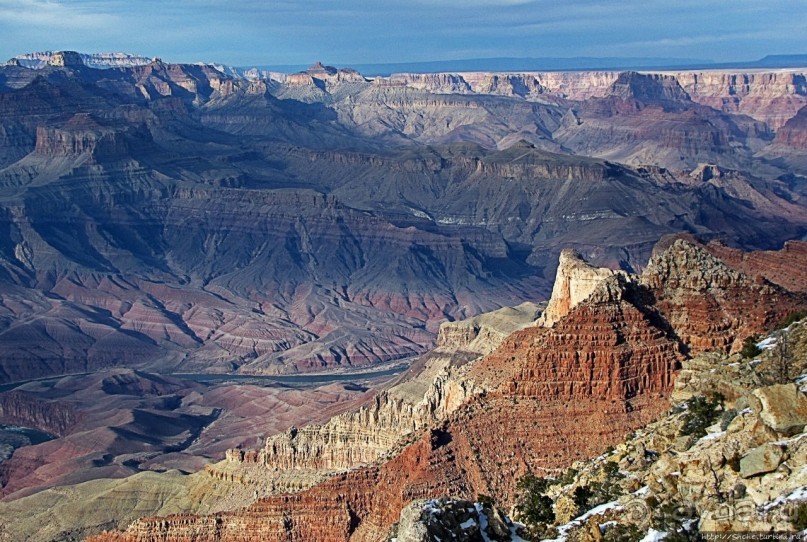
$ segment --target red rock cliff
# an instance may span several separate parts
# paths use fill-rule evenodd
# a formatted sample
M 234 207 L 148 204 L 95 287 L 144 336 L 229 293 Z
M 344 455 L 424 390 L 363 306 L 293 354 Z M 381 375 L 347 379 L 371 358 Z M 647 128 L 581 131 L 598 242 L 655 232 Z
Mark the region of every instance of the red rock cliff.
M 550 327 L 529 327 L 511 334 L 499 348 L 470 368 L 470 377 L 491 391 L 472 397 L 440 426 L 427 431 L 388 463 L 345 472 L 307 491 L 263 499 L 241 511 L 201 517 L 183 516 L 141 519 L 123 533 L 104 533 L 93 541 L 117 541 L 262 540 L 381 541 L 411 499 L 447 495 L 474 497 L 479 493 L 490 495 L 504 505 L 513 503 L 516 480 L 527 472 L 541 473 L 563 468 L 576 459 L 596 455 L 630 431 L 644 425 L 665 410 L 682 346 L 681 337 L 695 349 L 728 345 L 729 338 L 746 331 L 760 330 L 782 306 L 794 306 L 800 298 L 768 283 L 759 284 L 691 243 L 677 241 L 664 253 L 654 258 L 642 278 L 619 274 L 606 277 L 593 293 Z

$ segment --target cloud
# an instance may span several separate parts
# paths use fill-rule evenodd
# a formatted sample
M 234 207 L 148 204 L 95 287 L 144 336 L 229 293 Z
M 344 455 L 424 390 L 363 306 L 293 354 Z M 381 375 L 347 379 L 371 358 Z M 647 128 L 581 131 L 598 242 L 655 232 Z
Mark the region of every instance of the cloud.
M 207 60 L 235 64 L 302 64 L 317 58 L 335 63 L 398 62 L 480 56 L 599 56 L 694 55 L 721 60 L 755 58 L 771 52 L 799 52 L 801 31 L 794 22 L 807 18 L 807 4 L 800 0 L 733 0 L 730 4 L 722 0 L 607 0 L 306 0 L 134 0 L 0 0 L 0 56 L 54 47 L 93 51 L 124 50 L 177 61 Z
M 77 6 L 49 0 L 0 0 L 0 22 L 13 25 L 39 28 L 87 30 L 106 27 L 117 22 L 118 18 L 114 15 L 97 12 L 91 5 L 81 4 Z

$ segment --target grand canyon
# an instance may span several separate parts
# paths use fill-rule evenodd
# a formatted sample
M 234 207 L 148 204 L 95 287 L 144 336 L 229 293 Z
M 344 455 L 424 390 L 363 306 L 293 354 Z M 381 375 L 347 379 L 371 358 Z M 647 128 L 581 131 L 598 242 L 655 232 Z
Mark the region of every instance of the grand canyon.
M 177 63 L 131 55 L 56 52 L 21 55 L 0 66 L 0 540 L 154 541 L 363 541 L 674 540 L 714 531 L 801 531 L 807 528 L 807 376 L 807 68 L 401 73 L 368 76 L 317 62 L 297 73 Z

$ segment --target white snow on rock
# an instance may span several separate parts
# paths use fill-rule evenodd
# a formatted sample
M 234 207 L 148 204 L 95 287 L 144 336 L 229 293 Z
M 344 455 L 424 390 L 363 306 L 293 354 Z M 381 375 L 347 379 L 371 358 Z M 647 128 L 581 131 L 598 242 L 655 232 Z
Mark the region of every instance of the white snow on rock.
M 659 542 L 664 539 L 668 536 L 668 532 L 662 531 L 658 531 L 651 528 L 646 535 L 642 538 L 640 542 Z
M 622 508 L 618 501 L 614 501 L 603 504 L 591 509 L 582 515 L 565 524 L 558 527 L 557 528 L 559 535 L 556 539 L 551 539 L 544 542 L 565 542 L 567 539 L 570 531 L 575 528 L 583 525 L 590 518 L 604 513 L 609 510 L 621 510 Z
M 699 441 L 707 441 L 720 438 L 721 437 L 725 435 L 727 433 L 724 431 L 719 431 L 721 432 L 712 433 L 705 436 L 699 439 Z
M 462 530 L 466 530 L 476 525 L 476 521 L 472 518 L 470 518 L 464 522 L 459 525 Z
M 755 345 L 762 350 L 767 350 L 771 349 L 775 347 L 777 342 L 777 338 L 770 336 Z
M 798 501 L 807 500 L 807 487 L 799 487 L 789 494 L 785 496 L 780 496 L 762 506 L 762 510 L 770 510 L 791 501 Z

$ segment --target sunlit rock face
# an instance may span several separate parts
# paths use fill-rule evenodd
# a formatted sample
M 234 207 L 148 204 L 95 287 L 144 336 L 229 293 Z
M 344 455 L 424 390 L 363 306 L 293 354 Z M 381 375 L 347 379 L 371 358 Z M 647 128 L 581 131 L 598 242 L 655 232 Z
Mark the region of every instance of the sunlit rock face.
M 670 298 L 691 300 L 697 295 L 713 297 L 727 313 L 738 314 L 746 308 L 744 300 L 733 295 L 738 284 L 753 288 L 747 275 L 717 259 L 701 247 L 679 239 L 661 249 L 640 276 L 617 273 L 602 277 L 592 291 L 549 328 L 533 324 L 512 333 L 490 354 L 470 363 L 464 377 L 485 391 L 472 395 L 441 423 L 421 432 L 421 437 L 384 463 L 336 475 L 329 481 L 297 494 L 264 498 L 242 511 L 209 516 L 146 518 L 132 524 L 125 532 L 107 533 L 93 540 L 223 540 L 247 538 L 281 540 L 289 536 L 316 536 L 326 540 L 376 540 L 384 536 L 410 501 L 447 495 L 490 495 L 505 506 L 514 503 L 516 481 L 525 473 L 563 468 L 576 459 L 594 457 L 632 431 L 665 414 L 684 350 L 698 348 L 699 337 L 688 322 L 677 318 L 679 308 L 663 302 Z M 759 304 L 804 302 L 801 294 L 773 288 L 755 290 Z M 740 328 L 756 333 L 766 326 L 754 313 L 737 317 Z M 717 314 L 703 314 L 703 325 L 715 325 Z M 735 328 L 727 327 L 720 332 L 731 338 Z M 205 531 L 214 524 L 219 526 L 214 534 Z M 296 521 L 282 523 L 283 516 Z

